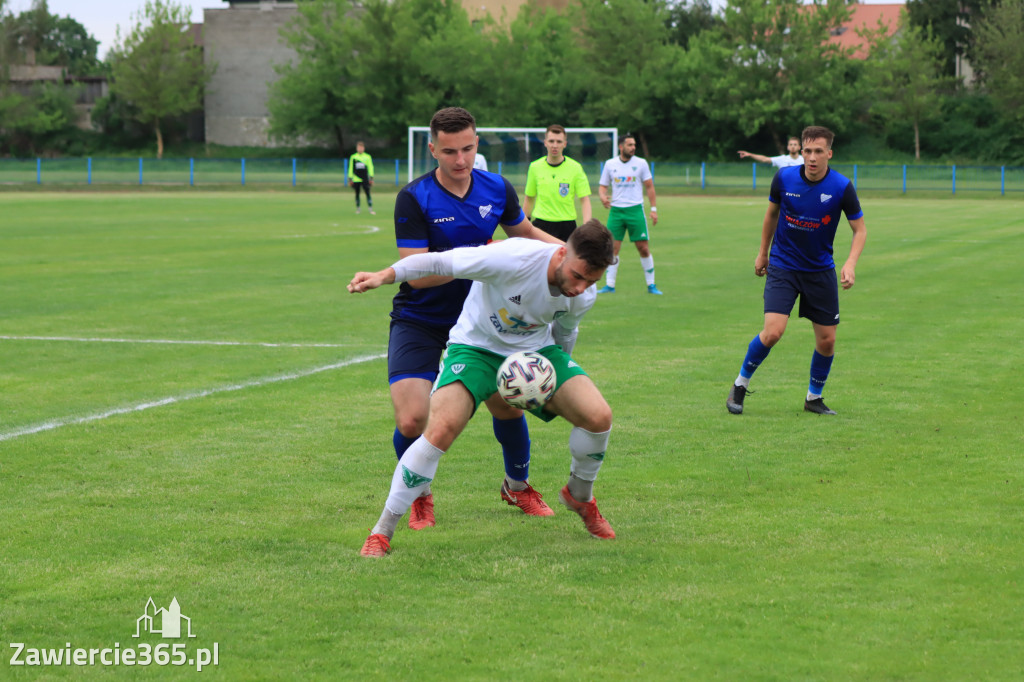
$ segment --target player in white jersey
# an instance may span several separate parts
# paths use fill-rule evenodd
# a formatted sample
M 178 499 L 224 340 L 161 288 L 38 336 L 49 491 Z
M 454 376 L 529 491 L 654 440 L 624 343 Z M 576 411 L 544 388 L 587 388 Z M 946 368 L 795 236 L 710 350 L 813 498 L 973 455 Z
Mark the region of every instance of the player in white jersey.
M 740 158 L 750 158 L 758 162 L 765 163 L 769 163 L 774 167 L 779 169 L 792 166 L 803 165 L 804 161 L 801 151 L 801 140 L 797 137 L 789 137 L 787 144 L 787 154 L 769 157 L 764 155 L 754 154 L 747 151 L 740 150 L 738 153 Z
M 527 239 L 512 239 L 484 246 L 412 255 L 377 273 L 357 272 L 348 286 L 350 293 L 360 293 L 380 286 L 435 275 L 475 280 L 451 336 L 431 398 L 426 430 L 404 453 L 395 470 L 384 509 L 360 553 L 367 557 L 385 556 L 399 520 L 436 474 L 440 458 L 466 426 L 479 405 L 497 392 L 497 370 L 507 355 L 520 350 L 538 351 L 553 363 L 558 386 L 547 404 L 530 412 L 548 422 L 559 415 L 574 425 L 569 438 L 571 461 L 568 483 L 560 492 L 561 503 L 581 516 L 588 532 L 596 538 L 614 539 L 615 533 L 599 511 L 591 490 L 603 461 L 612 424 L 612 411 L 595 385 L 570 355 L 581 319 L 597 298 L 593 287 L 614 258 L 611 233 L 595 219 L 575 229 L 565 247 Z
M 482 154 L 478 153 L 474 156 L 473 168 L 476 169 L 486 171 L 488 171 L 488 164 L 486 158 Z
M 609 210 L 608 227 L 614 238 L 614 251 L 617 261 L 606 270 L 606 284 L 598 293 L 614 293 L 619 262 L 618 257 L 626 231 L 639 252 L 649 294 L 659 295 L 663 293 L 656 287 L 653 257 L 649 248 L 649 237 L 646 217 L 643 209 L 645 192 L 650 203 L 650 215 L 652 224 L 657 225 L 658 218 L 653 176 L 646 160 L 635 155 L 635 137 L 627 134 L 619 143 L 620 154 L 604 164 L 599 185 L 599 197 L 604 207 Z M 611 197 L 607 194 L 611 186 Z

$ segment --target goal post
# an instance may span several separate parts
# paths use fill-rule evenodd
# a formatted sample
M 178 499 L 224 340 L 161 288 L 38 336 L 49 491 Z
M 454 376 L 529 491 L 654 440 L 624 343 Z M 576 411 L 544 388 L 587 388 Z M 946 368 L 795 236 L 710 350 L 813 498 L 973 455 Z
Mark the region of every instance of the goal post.
M 481 127 L 476 130 L 480 140 L 478 152 L 487 158 L 489 170 L 506 176 L 515 186 L 525 184 L 526 173 L 530 162 L 547 154 L 543 143 L 546 127 Z M 617 153 L 619 131 L 615 128 L 596 128 L 566 128 L 567 140 L 566 155 L 582 164 L 587 175 L 595 179 L 599 176 L 602 164 Z M 409 126 L 408 131 L 408 182 L 436 167 L 436 162 L 429 153 L 430 126 Z

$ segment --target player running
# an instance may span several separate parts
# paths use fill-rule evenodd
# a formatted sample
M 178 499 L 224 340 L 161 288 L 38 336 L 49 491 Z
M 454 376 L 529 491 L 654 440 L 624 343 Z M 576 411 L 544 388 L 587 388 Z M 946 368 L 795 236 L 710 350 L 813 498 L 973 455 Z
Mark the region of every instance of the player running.
M 764 328 L 750 343 L 739 375 L 728 393 L 727 408 L 730 413 L 741 414 L 751 377 L 784 333 L 796 298 L 800 298 L 799 316 L 811 319 L 816 337 L 810 368 L 810 381 L 803 409 L 816 414 L 837 414 L 825 405 L 821 395 L 833 361 L 837 326 L 840 320 L 838 291 L 833 254 L 833 245 L 841 214 L 845 213 L 853 234 L 849 255 L 840 272 L 842 289 L 850 289 L 855 283 L 855 268 L 866 242 L 866 227 L 856 191 L 849 179 L 828 167 L 834 134 L 825 127 L 812 126 L 804 129 L 801 138 L 804 164 L 780 169 L 773 180 L 769 197 L 769 205 L 763 222 L 760 249 L 753 264 L 757 277 L 767 277 L 764 290 Z

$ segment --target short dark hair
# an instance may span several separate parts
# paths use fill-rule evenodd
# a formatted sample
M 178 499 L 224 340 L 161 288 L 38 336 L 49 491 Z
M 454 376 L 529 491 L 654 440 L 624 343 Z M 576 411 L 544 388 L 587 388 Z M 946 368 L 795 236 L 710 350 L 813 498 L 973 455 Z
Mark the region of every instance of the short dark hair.
M 826 149 L 831 149 L 834 138 L 834 133 L 826 127 L 820 126 L 809 126 L 803 129 L 801 136 L 801 145 L 810 140 L 821 139 L 826 139 Z
M 546 128 L 545 137 L 548 133 L 552 133 L 564 135 L 567 137 L 566 129 L 561 125 L 557 124 L 551 124 Z
M 636 136 L 631 133 L 627 133 L 619 139 L 619 143 L 620 147 L 627 139 L 632 139 L 636 142 Z
M 567 245 L 571 252 L 585 262 L 590 268 L 603 270 L 615 262 L 614 248 L 612 235 L 606 226 L 596 219 L 591 219 L 578 227 L 571 233 Z
M 457 133 L 470 128 L 476 131 L 476 123 L 474 117 L 465 109 L 458 107 L 448 107 L 440 110 L 435 113 L 431 120 L 430 127 L 432 139 L 436 141 L 439 132 L 452 133 Z

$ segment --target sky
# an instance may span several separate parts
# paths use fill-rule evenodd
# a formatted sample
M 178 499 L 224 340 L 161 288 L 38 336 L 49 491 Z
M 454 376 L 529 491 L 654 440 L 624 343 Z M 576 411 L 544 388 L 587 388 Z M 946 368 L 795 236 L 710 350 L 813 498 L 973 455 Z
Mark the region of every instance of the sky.
M 98 54 L 103 59 L 115 42 L 117 26 L 121 25 L 123 34 L 134 24 L 132 15 L 140 12 L 146 0 L 48 0 L 48 7 L 51 14 L 62 17 L 70 16 L 84 26 L 100 43 Z M 191 20 L 194 24 L 203 22 L 203 8 L 228 9 L 228 3 L 221 0 L 176 0 L 176 2 L 192 10 Z M 32 8 L 32 0 L 9 0 L 7 4 L 10 13 L 17 14 Z
M 115 42 L 117 25 L 121 26 L 124 33 L 133 24 L 132 15 L 140 11 L 145 0 L 47 0 L 50 13 L 59 16 L 70 16 L 81 24 L 100 42 L 99 53 L 100 58 L 104 58 Z M 192 23 L 202 23 L 203 8 L 228 9 L 228 2 L 221 0 L 176 0 L 181 4 L 192 9 Z M 31 8 L 31 0 L 9 0 L 8 7 L 11 12 L 16 14 Z M 884 4 L 897 3 L 902 4 L 902 0 L 860 0 L 864 4 Z M 712 5 L 717 8 L 724 5 L 724 0 L 712 0 Z

